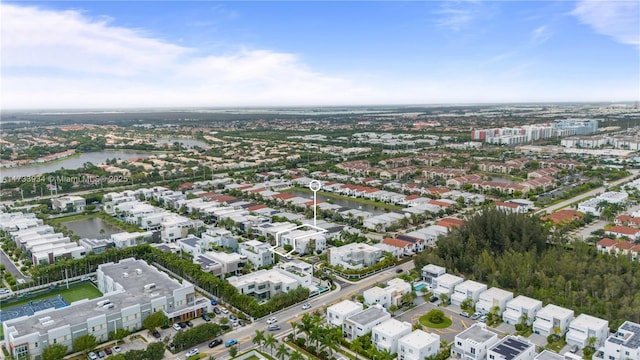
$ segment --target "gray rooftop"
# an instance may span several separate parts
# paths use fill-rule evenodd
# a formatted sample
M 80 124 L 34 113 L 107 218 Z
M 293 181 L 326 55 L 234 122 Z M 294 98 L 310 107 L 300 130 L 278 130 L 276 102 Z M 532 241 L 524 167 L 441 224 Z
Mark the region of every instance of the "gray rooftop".
M 621 329 L 622 330 L 628 332 L 625 336 L 613 336 L 606 340 L 615 344 L 624 344 L 624 346 L 633 349 L 640 349 L 640 325 L 629 321 L 625 321 L 619 329 L 619 333 Z
M 465 340 L 469 339 L 480 343 L 484 343 L 490 339 L 494 336 L 496 336 L 496 334 L 490 331 L 484 327 L 478 325 L 474 325 L 469 328 L 458 335 L 457 338 Z
M 535 356 L 534 360 L 565 360 L 564 356 L 561 355 L 557 353 L 553 352 L 549 350 L 545 350 Z
M 388 313 L 383 309 L 376 307 L 371 307 L 351 316 L 347 319 L 357 324 L 367 324 L 371 323 L 376 319 L 384 317 Z
M 48 309 L 29 317 L 23 317 L 10 320 L 5 324 L 15 327 L 19 334 L 23 335 L 38 331 L 42 334 L 46 334 L 49 330 L 67 325 L 74 325 L 87 322 L 86 320 L 104 314 L 108 315 L 118 313 L 124 308 L 135 305 L 147 303 L 153 298 L 161 296 L 172 297 L 174 290 L 182 287 L 191 286 L 186 280 L 182 285 L 143 261 L 130 259 L 132 260 L 123 260 L 117 264 L 103 264 L 98 267 L 105 273 L 123 286 L 126 291 L 112 293 L 91 300 L 76 302 L 69 306 L 58 309 Z M 107 309 L 97 306 L 98 302 L 106 299 L 116 306 L 111 309 Z M 53 325 L 43 326 L 38 319 L 49 316 L 54 320 Z M 150 292 L 144 291 L 144 284 L 156 283 L 156 287 Z M 142 270 L 139 275 L 136 269 Z M 122 276 L 126 271 L 127 277 Z

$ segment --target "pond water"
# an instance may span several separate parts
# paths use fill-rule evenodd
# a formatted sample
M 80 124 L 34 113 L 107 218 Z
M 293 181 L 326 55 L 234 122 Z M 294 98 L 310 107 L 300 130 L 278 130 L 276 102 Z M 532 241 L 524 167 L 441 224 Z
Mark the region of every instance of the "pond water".
M 197 146 L 203 149 L 208 149 L 209 145 L 205 142 L 199 140 L 189 139 L 170 138 L 166 138 L 164 139 L 160 139 L 156 141 L 157 143 L 162 144 L 172 144 L 176 142 L 178 142 L 187 147 L 190 148 Z
M 63 224 L 76 235 L 80 236 L 81 238 L 100 239 L 104 239 L 108 238 L 113 234 L 123 232 L 123 230 L 110 224 L 98 217 L 90 218 L 66 222 Z M 102 233 L 101 230 L 105 230 Z
M 14 178 L 47 173 L 63 169 L 74 169 L 81 168 L 87 162 L 97 165 L 103 163 L 108 159 L 113 159 L 113 158 L 125 160 L 138 157 L 146 157 L 152 154 L 148 152 L 109 151 L 103 151 L 99 152 L 94 152 L 84 153 L 79 156 L 66 159 L 46 164 L 23 166 L 11 168 L 6 168 L 0 169 L 1 178 Z
M 372 205 L 366 204 L 362 204 L 355 201 L 350 200 L 347 198 L 341 198 L 339 199 L 326 197 L 321 194 L 317 194 L 317 200 L 332 203 L 340 206 L 346 209 L 355 209 L 369 212 L 375 215 L 378 215 L 388 213 L 382 208 L 376 207 Z M 306 192 L 298 191 L 294 191 L 289 192 L 303 198 L 306 198 L 312 200 L 314 195 Z

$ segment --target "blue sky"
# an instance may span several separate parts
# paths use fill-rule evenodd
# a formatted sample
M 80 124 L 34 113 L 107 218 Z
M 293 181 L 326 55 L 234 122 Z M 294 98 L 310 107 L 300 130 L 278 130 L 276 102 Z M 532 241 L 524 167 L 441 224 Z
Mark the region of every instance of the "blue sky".
M 32 2 L 6 1 L 1 4 L 2 56 L 2 107 L 6 109 L 39 108 L 245 106 L 399 104 L 580 101 L 635 101 L 640 99 L 640 5 L 639 1 L 414 1 L 404 2 L 370 1 L 316 1 L 245 2 L 200 1 L 190 2 L 148 1 L 133 2 L 97 1 L 72 2 L 66 1 Z

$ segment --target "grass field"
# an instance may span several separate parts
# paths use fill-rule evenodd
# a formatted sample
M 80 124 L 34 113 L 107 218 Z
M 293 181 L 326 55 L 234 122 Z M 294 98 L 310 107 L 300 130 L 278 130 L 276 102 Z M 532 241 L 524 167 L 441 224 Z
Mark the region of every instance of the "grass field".
M 34 297 L 25 297 L 24 299 L 2 306 L 3 309 L 9 309 L 15 306 L 23 305 L 29 302 L 61 295 L 66 302 L 70 304 L 73 302 L 87 298 L 92 299 L 102 296 L 102 293 L 94 286 L 89 282 L 85 282 L 85 283 L 71 287 L 67 289 L 63 286 L 53 291 L 40 294 Z
M 430 328 L 437 328 L 439 329 L 446 328 L 452 325 L 452 320 L 446 317 L 444 317 L 442 323 L 433 323 L 429 320 L 429 316 L 430 315 L 426 314 L 419 318 L 419 322 L 423 325 Z

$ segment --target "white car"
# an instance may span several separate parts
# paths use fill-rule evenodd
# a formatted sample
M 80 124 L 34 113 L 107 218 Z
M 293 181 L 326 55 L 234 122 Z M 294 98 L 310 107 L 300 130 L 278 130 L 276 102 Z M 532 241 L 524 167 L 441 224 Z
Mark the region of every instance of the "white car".
M 311 308 L 311 304 L 309 303 L 305 303 L 304 305 L 303 303 L 302 310 L 306 310 Z
M 195 355 L 199 354 L 199 349 L 197 348 L 195 348 L 186 353 L 186 357 L 188 358 Z
M 273 324 L 277 322 L 277 319 L 274 317 L 272 317 L 267 320 L 267 325 Z
M 223 314 L 228 314 L 229 312 L 226 308 L 222 308 L 221 310 Z
M 95 352 L 92 352 L 88 353 L 88 359 L 91 360 L 97 360 L 98 358 L 98 357 Z
M 121 348 L 119 346 L 115 346 L 114 348 L 113 346 L 113 351 L 117 353 L 120 353 L 121 352 Z
M 178 331 L 182 329 L 181 328 L 179 324 L 178 323 L 174 323 L 172 327 L 173 327 L 173 329 Z

